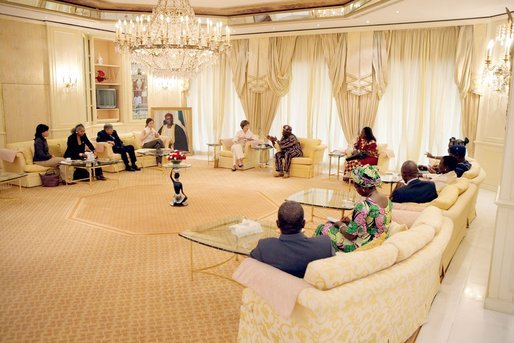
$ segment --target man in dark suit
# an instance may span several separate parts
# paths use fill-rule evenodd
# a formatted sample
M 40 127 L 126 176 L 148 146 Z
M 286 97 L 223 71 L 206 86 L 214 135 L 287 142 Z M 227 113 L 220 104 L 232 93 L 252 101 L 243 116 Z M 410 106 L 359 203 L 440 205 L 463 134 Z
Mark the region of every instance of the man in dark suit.
M 301 232 L 305 224 L 303 207 L 298 203 L 293 201 L 286 201 L 279 207 L 277 225 L 281 229 L 281 234 L 279 238 L 268 238 L 260 240 L 256 248 L 250 254 L 251 257 L 262 262 L 270 265 L 295 276 L 303 278 L 308 264 L 312 261 L 333 256 L 334 252 L 329 236 L 320 236 L 308 238 Z
M 401 172 L 404 183 L 398 183 L 397 186 L 391 195 L 391 201 L 399 203 L 407 202 L 424 203 L 429 202 L 438 197 L 435 184 L 430 181 L 422 181 L 418 179 L 419 174 L 417 164 L 413 161 L 407 161 L 402 164 Z
M 113 128 L 112 124 L 104 124 L 104 130 L 98 132 L 96 140 L 99 142 L 106 142 L 112 145 L 113 152 L 120 154 L 125 165 L 125 171 L 136 171 L 141 169 L 136 165 L 136 158 L 133 145 L 124 145 L 117 133 Z M 129 156 L 132 163 L 132 167 L 129 163 Z

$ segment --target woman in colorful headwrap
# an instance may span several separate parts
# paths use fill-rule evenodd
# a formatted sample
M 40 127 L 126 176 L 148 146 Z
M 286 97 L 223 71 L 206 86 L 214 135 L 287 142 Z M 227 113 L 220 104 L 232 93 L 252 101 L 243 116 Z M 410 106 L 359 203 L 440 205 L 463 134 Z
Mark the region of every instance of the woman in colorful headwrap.
M 454 145 L 449 148 L 449 155 L 455 157 L 457 161 L 457 164 L 455 168 L 455 172 L 459 178 L 467 171 L 471 168 L 471 166 L 470 162 L 465 159 L 466 153 L 466 147 L 461 145 Z
M 378 150 L 375 137 L 370 127 L 364 127 L 361 132 L 356 141 L 354 145 L 354 150 L 351 156 L 347 156 L 345 164 L 345 175 L 349 176 L 350 172 L 357 167 L 362 166 L 367 164 L 372 165 L 377 165 L 378 161 Z
M 351 172 L 351 176 L 356 190 L 365 200 L 355 203 L 352 219 L 345 217 L 336 223 L 330 222 L 319 225 L 315 231 L 314 236 L 323 235 L 329 236 L 335 249 L 345 252 L 350 252 L 370 242 L 374 239 L 379 237 L 383 232 L 387 233 L 390 225 L 391 220 L 392 202 L 383 194 L 377 190 L 377 186 L 381 186 L 381 181 L 378 168 L 374 166 L 366 165 L 362 167 L 358 167 Z

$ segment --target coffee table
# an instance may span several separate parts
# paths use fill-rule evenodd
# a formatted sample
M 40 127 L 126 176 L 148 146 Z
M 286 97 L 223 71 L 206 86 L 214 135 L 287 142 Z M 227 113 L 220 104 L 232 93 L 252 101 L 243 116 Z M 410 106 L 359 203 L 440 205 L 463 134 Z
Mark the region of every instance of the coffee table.
M 311 206 L 310 222 L 313 222 L 313 217 L 324 218 L 314 214 L 314 208 L 317 207 L 341 210 L 342 212 L 342 217 L 344 217 L 346 210 L 353 210 L 355 201 L 356 193 L 350 189 L 348 192 L 329 189 L 314 188 L 310 188 L 290 195 L 286 200 L 291 201 L 295 201 L 303 205 Z
M 391 194 L 393 189 L 393 185 L 401 181 L 402 179 L 402 177 L 400 175 L 396 174 L 384 174 L 386 175 L 381 175 L 381 179 L 383 183 L 388 184 L 390 184 L 390 194 Z
M 65 166 L 65 183 L 68 184 L 68 171 L 69 167 L 73 167 L 79 169 L 83 169 L 87 170 L 89 174 L 88 178 L 73 180 L 76 181 L 88 180 L 90 188 L 91 189 L 93 177 L 95 177 L 95 168 L 100 168 L 104 166 L 108 166 L 113 165 L 115 166 L 115 171 L 117 175 L 117 181 L 119 186 L 119 171 L 116 165 L 122 161 L 120 160 L 111 160 L 105 161 L 97 160 L 93 161 L 81 160 L 74 160 L 70 161 L 62 161 L 58 164 Z
M 208 270 L 224 264 L 239 255 L 248 256 L 252 250 L 256 247 L 259 240 L 263 238 L 279 236 L 279 230 L 274 223 L 257 220 L 260 224 L 263 232 L 242 237 L 238 237 L 231 232 L 230 226 L 236 224 L 241 223 L 244 217 L 229 217 L 211 223 L 198 226 L 192 229 L 181 232 L 179 236 L 190 241 L 190 260 L 191 280 L 193 280 L 193 273 L 201 273 L 218 276 L 236 282 L 230 278 L 208 271 Z M 193 253 L 193 243 L 228 252 L 234 254 L 229 258 L 216 264 L 200 268 L 194 268 Z
M 0 184 L 4 184 L 9 183 L 15 180 L 19 181 L 18 182 L 19 192 L 21 192 L 22 187 L 21 182 L 22 178 L 28 175 L 25 173 L 16 173 L 12 172 L 0 171 Z
M 167 157 L 172 150 L 167 148 L 165 149 L 141 148 L 143 149 L 139 149 L 135 150 L 136 153 L 145 156 L 156 156 Z M 144 165 L 144 160 L 142 158 L 141 162 L 141 165 L 144 171 L 145 166 Z

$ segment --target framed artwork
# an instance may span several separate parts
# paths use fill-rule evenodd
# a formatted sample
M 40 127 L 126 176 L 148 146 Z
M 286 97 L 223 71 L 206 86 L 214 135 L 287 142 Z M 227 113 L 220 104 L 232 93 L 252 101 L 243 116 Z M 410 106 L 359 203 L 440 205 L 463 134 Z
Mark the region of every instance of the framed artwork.
M 161 135 L 168 137 L 165 143 L 167 147 L 186 152 L 192 154 L 192 111 L 191 107 L 151 107 L 151 116 L 155 122 L 155 129 L 158 130 Z

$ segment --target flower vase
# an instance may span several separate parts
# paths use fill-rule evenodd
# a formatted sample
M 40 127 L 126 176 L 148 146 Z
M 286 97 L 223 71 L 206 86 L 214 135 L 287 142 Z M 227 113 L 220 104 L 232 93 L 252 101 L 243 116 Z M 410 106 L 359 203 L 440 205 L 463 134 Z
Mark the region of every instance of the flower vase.
M 174 166 L 178 166 L 182 161 L 183 160 L 171 160 L 171 162 Z

